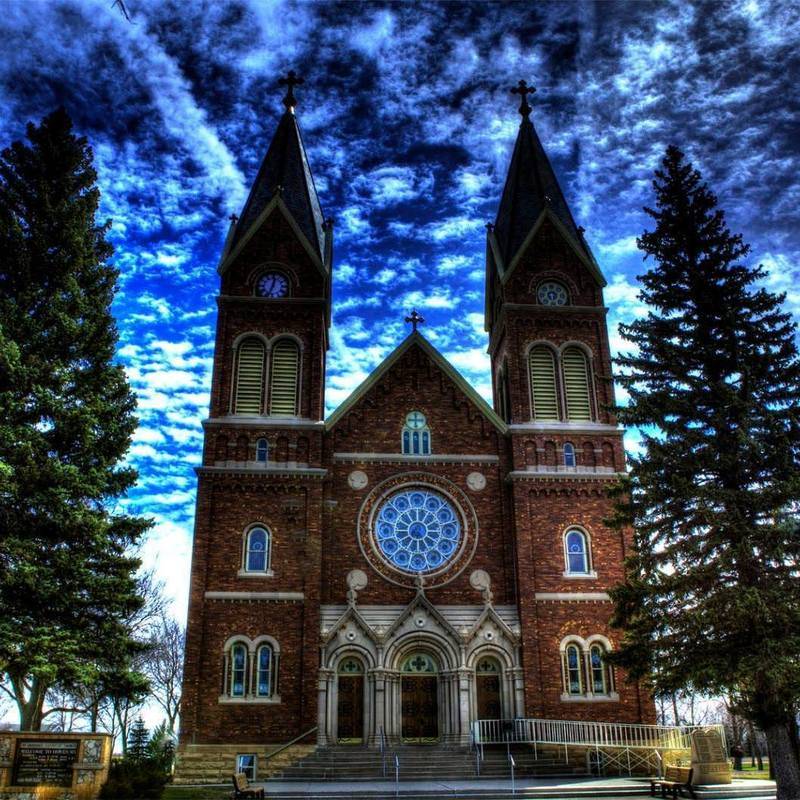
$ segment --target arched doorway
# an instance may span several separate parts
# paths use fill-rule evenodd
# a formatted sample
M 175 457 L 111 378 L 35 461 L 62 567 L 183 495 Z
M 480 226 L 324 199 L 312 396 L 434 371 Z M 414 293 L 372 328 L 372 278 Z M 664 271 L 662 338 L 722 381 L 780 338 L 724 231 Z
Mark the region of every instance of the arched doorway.
M 346 657 L 340 662 L 337 672 L 338 687 L 337 694 L 337 741 L 342 744 L 363 744 L 364 726 L 364 670 L 361 661 L 353 657 Z
M 401 665 L 401 707 L 402 715 L 401 736 L 404 742 L 421 743 L 436 742 L 439 738 L 438 701 L 438 668 L 432 657 L 424 653 L 414 653 L 407 657 Z
M 477 715 L 478 719 L 502 719 L 501 668 L 497 660 L 491 657 L 483 657 L 478 660 L 476 667 L 476 685 Z

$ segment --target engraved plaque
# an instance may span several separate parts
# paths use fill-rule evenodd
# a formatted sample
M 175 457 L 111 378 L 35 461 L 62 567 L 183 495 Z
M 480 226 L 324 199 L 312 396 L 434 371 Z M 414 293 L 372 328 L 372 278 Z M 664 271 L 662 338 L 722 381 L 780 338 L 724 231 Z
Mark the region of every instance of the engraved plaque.
M 65 787 L 71 787 L 73 778 L 73 766 L 77 760 L 79 741 L 21 740 L 17 743 L 11 786 L 38 786 L 43 785 Z

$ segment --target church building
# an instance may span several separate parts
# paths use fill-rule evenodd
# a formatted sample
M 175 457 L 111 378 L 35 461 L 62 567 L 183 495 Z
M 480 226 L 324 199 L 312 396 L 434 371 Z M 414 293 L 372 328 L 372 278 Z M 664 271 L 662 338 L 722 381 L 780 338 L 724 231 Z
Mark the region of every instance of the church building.
M 333 281 L 333 223 L 324 216 L 295 114 L 295 75 L 290 72 L 282 116 L 240 217 L 233 217 L 219 265 L 218 317 L 210 405 L 198 485 L 181 723 L 181 753 L 250 752 L 240 764 L 255 776 L 258 755 L 295 739 L 320 746 L 348 743 L 369 748 L 384 742 L 468 745 L 476 720 L 549 719 L 647 723 L 656 721 L 651 697 L 605 661 L 620 636 L 610 625 L 609 588 L 623 579 L 623 562 L 633 538 L 604 526 L 613 506 L 606 490 L 625 469 L 622 433 L 611 412 L 613 390 L 602 273 L 570 210 L 532 122 L 524 81 L 519 85 L 521 123 L 495 222 L 486 233 L 485 321 L 494 399 L 490 406 L 425 337 L 414 311 L 408 336 L 327 420 L 324 399 Z

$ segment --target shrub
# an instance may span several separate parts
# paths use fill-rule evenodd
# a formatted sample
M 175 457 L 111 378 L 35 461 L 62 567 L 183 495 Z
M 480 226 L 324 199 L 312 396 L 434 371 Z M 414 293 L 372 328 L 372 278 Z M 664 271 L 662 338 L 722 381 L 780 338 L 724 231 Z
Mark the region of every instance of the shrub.
M 133 760 L 124 759 L 111 765 L 108 778 L 99 795 L 102 800 L 159 800 L 163 793 L 168 777 L 164 772 L 160 764 L 150 759 Z

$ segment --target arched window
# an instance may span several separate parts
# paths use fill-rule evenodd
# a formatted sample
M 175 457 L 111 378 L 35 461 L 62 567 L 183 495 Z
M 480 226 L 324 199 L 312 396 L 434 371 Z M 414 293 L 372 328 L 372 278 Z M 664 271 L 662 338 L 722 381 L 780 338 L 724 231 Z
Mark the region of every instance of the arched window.
M 270 550 L 271 538 L 269 532 L 265 529 L 261 527 L 253 527 L 246 535 L 245 572 L 263 573 L 268 571 L 270 566 Z
M 255 337 L 247 337 L 239 345 L 237 349 L 236 366 L 236 375 L 234 397 L 234 414 L 257 415 L 262 414 L 263 404 L 264 371 L 265 349 L 263 342 Z
M 269 415 L 280 416 L 297 416 L 298 375 L 300 359 L 299 348 L 296 342 L 287 338 L 281 338 L 273 345 L 271 357 Z
M 590 574 L 590 562 L 586 536 L 582 531 L 575 529 L 570 529 L 565 536 L 566 566 L 567 574 L 586 575 Z
M 256 695 L 259 697 L 272 697 L 275 690 L 275 679 L 276 657 L 271 645 L 267 644 L 263 644 L 256 650 Z
M 589 654 L 589 661 L 591 677 L 591 690 L 594 695 L 605 695 L 609 694 L 611 690 L 610 673 L 605 661 L 605 649 L 599 644 L 594 644 L 590 647 Z
M 589 369 L 586 355 L 579 347 L 571 346 L 565 349 L 562 355 L 562 363 L 565 397 L 566 414 L 569 421 L 588 421 L 592 419 L 590 394 Z
M 426 418 L 420 411 L 412 411 L 406 415 L 405 422 L 402 434 L 402 451 L 404 454 L 427 455 L 431 454 L 431 435 Z
M 230 649 L 228 675 L 229 673 L 229 695 L 232 697 L 244 697 L 246 693 L 246 683 L 248 652 L 247 647 L 242 643 L 236 643 Z
M 401 667 L 401 672 L 406 673 L 425 674 L 436 673 L 438 670 L 435 662 L 429 655 L 422 653 L 417 653 L 406 658 Z
M 538 421 L 554 421 L 559 419 L 556 383 L 555 361 L 553 351 L 545 345 L 537 345 L 530 350 L 529 357 L 529 365 L 532 400 L 533 418 Z
M 574 468 L 576 465 L 575 449 L 572 443 L 567 442 L 563 446 L 564 467 Z
M 494 658 L 488 657 L 482 659 L 477 663 L 476 670 L 476 674 L 488 674 L 495 675 L 500 674 L 501 671 L 500 666 Z
M 256 462 L 266 463 L 268 460 L 268 443 L 265 438 L 261 438 L 257 440 L 256 447 Z
M 573 643 L 568 645 L 565 649 L 564 654 L 564 671 L 566 682 L 567 695 L 581 695 L 584 693 L 583 688 L 583 679 L 581 663 L 582 659 L 581 655 L 581 651 L 578 645 Z
M 338 673 L 342 675 L 356 675 L 363 674 L 364 670 L 363 666 L 360 660 L 350 657 L 341 660 L 338 669 Z

